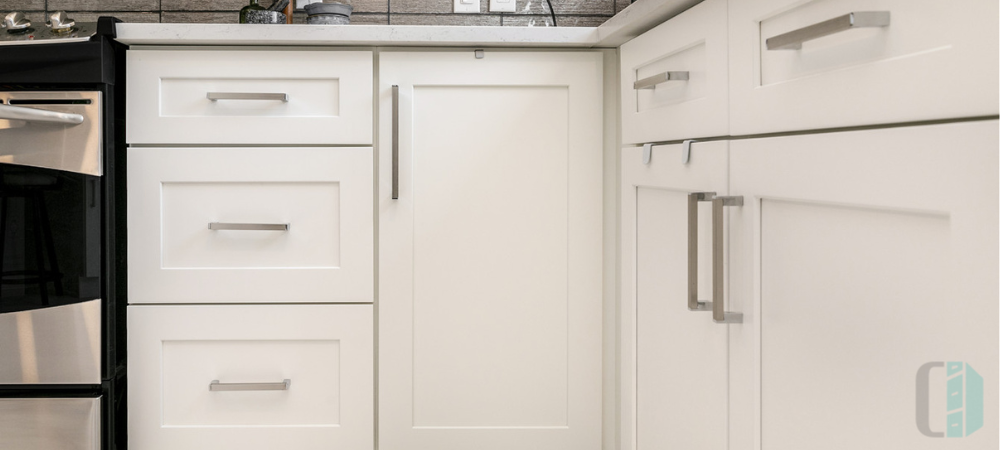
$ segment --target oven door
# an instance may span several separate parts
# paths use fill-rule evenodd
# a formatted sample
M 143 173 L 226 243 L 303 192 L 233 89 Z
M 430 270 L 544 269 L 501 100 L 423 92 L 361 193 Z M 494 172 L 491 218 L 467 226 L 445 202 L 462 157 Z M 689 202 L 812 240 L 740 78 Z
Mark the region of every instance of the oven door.
M 0 385 L 35 384 L 101 384 L 101 350 L 103 266 L 102 225 L 103 216 L 101 99 L 99 92 L 0 92 L 0 266 Z
M 0 398 L 0 415 L 3 419 L 0 423 L 0 448 L 16 450 L 20 449 L 43 450 L 96 450 L 100 448 L 101 440 L 101 422 L 100 407 L 101 397 L 95 398 Z

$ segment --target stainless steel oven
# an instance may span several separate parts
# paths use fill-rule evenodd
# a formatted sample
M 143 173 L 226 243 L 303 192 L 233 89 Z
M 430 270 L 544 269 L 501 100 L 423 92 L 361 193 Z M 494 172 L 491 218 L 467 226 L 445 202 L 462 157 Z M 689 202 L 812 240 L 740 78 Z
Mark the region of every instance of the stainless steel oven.
M 117 206 L 122 204 L 116 167 L 122 163 L 120 71 L 116 69 L 121 47 L 112 41 L 115 21 L 103 18 L 95 24 L 72 24 L 62 32 L 52 27 L 73 22 L 64 15 L 53 18 L 46 36 L 20 16 L 7 15 L 4 21 L 8 29 L 0 32 L 0 153 L 0 449 L 28 450 L 69 449 L 90 450 L 124 448 L 125 373 L 123 276 L 125 251 L 116 236 L 123 227 Z

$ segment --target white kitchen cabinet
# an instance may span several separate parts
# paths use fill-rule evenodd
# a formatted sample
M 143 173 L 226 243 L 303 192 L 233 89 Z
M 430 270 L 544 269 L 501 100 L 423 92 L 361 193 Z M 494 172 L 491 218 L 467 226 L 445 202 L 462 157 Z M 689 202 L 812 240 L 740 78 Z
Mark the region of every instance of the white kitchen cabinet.
M 849 448 L 984 449 L 998 447 L 997 412 L 998 346 L 996 341 L 998 308 L 998 123 L 991 121 L 733 141 L 730 148 L 730 193 L 744 198 L 744 206 L 730 211 L 731 308 L 744 314 L 744 324 L 730 325 L 731 450 L 837 450 Z M 924 413 L 931 432 L 957 431 L 946 416 L 957 412 L 973 433 L 961 439 L 928 438 L 918 431 Z M 950 363 L 964 363 L 985 380 L 985 392 L 978 392 L 968 367 L 964 395 Z M 921 383 L 917 370 L 930 361 L 950 364 L 931 371 L 929 381 Z M 916 398 L 929 388 L 930 405 L 921 405 Z M 982 429 L 974 430 L 977 415 L 986 419 Z
M 373 305 L 141 305 L 128 307 L 129 397 L 129 448 L 136 450 L 171 450 L 203 448 L 222 450 L 270 450 L 278 448 L 302 450 L 374 449 Z
M 505 449 L 594 450 L 601 448 L 602 362 L 602 57 L 600 52 L 520 52 L 487 50 L 481 60 L 471 51 L 382 52 L 379 57 L 379 326 L 379 448 L 383 450 L 496 450 Z
M 730 130 L 733 135 L 906 122 L 924 120 L 993 115 L 999 113 L 998 102 L 998 2 L 971 0 L 948 2 L 925 0 L 757 0 L 732 2 L 729 9 Z M 835 24 L 812 27 L 839 17 Z M 847 29 L 851 12 L 855 26 Z
M 230 147 L 224 148 L 130 148 L 129 153 L 128 239 L 129 251 L 128 273 L 131 303 L 302 303 L 373 302 L 374 293 L 373 155 L 371 147 L 353 148 L 247 148 Z
M 650 449 L 688 449 L 723 450 L 727 449 L 728 365 L 728 326 L 714 323 L 711 311 L 689 310 L 688 299 L 691 294 L 703 302 L 713 301 L 712 219 L 710 202 L 700 201 L 695 204 L 696 211 L 689 210 L 689 197 L 693 194 L 710 192 L 722 197 L 728 192 L 728 141 L 695 143 L 688 163 L 682 161 L 683 145 L 655 146 L 648 163 L 643 162 L 642 148 L 625 148 L 621 155 L 621 362 L 621 414 L 620 449 L 625 450 Z M 689 247 L 694 242 L 697 256 L 693 266 L 689 266 Z M 695 236 L 689 236 L 690 219 L 696 220 Z M 689 288 L 688 277 L 695 275 L 695 290 Z

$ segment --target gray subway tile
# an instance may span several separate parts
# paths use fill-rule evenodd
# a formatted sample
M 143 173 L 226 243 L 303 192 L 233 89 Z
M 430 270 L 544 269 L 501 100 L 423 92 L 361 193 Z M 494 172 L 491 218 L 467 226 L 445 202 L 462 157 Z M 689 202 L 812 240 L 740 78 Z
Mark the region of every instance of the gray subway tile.
M 443 26 L 500 26 L 500 15 L 470 14 L 400 14 L 392 13 L 390 17 L 390 21 L 392 25 L 420 25 Z

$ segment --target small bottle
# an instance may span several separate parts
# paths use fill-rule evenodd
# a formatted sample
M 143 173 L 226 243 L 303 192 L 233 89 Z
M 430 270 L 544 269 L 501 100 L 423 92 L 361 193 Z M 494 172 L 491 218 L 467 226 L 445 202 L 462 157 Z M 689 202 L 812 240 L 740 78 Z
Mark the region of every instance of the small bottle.
M 250 0 L 249 5 L 245 6 L 240 10 L 239 23 L 247 23 L 247 18 L 248 12 L 256 10 L 261 11 L 265 10 L 265 8 L 259 5 L 259 0 Z

